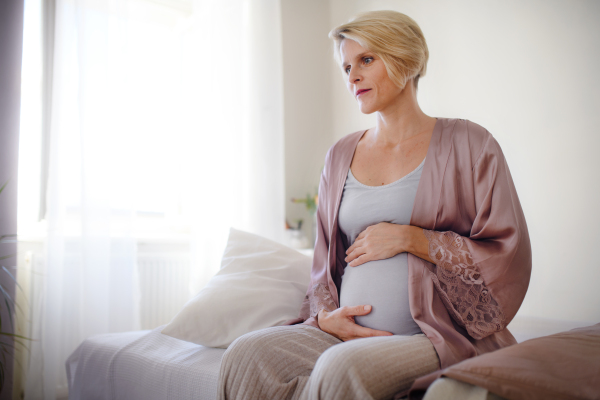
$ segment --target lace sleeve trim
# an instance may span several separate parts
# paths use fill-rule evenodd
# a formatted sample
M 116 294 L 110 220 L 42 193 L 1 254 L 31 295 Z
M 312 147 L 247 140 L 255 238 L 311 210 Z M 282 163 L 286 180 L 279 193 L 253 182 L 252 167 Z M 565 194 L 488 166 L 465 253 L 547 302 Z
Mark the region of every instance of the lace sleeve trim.
M 424 233 L 429 242 L 429 255 L 437 267 L 432 277 L 436 289 L 451 315 L 459 325 L 463 326 L 473 338 L 480 339 L 505 328 L 505 317 L 499 305 L 492 297 L 482 278 L 481 274 L 461 236 L 452 231 L 440 232 L 423 229 Z
M 337 307 L 333 299 L 328 286 L 320 283 L 317 283 L 310 288 L 306 295 L 301 308 L 300 317 L 306 320 L 311 317 L 316 317 L 321 309 L 325 309 L 327 311 L 334 311 Z

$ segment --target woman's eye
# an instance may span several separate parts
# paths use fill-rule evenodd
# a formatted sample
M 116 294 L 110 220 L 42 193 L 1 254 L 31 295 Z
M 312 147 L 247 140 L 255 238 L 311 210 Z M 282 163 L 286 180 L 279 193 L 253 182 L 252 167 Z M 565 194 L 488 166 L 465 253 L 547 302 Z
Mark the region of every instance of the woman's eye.
M 364 57 L 363 60 L 365 63 L 369 64 L 373 61 L 373 57 Z M 349 70 L 350 66 L 347 66 L 345 69 L 345 73 L 349 74 Z M 365 62 L 368 60 L 369 60 L 369 62 Z

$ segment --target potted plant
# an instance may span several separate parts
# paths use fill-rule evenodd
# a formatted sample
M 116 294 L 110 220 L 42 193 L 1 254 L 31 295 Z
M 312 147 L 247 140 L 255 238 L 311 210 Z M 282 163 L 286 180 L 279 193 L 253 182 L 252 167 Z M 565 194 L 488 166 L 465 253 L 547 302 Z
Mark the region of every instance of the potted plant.
M 313 196 L 308 192 L 305 198 L 292 198 L 291 201 L 295 203 L 305 203 L 307 209 L 310 214 L 313 221 L 312 232 L 312 240 L 313 246 L 316 239 L 316 213 L 318 205 L 318 190 L 315 190 L 315 194 Z M 300 231 L 302 224 L 303 220 L 301 218 L 298 222 L 298 228 L 290 228 Z M 289 223 L 285 225 L 289 230 Z
M 7 309 L 9 317 L 10 331 L 5 331 L 6 321 L 3 321 L 0 314 L 0 335 L 3 339 L 12 337 L 14 340 L 14 344 L 7 343 L 3 340 L 0 340 L 0 351 L 2 355 L 0 362 L 0 394 L 4 387 L 4 383 L 6 374 L 7 362 L 7 357 L 10 353 L 10 348 L 15 349 L 16 343 L 27 349 L 27 346 L 20 340 L 33 340 L 31 339 L 11 332 L 15 332 L 13 320 L 14 310 L 15 305 L 20 311 L 20 308 L 5 289 L 0 282 L 0 304 Z M 8 275 L 15 283 L 18 289 L 22 290 L 15 277 L 4 264 L 5 260 L 12 258 L 15 254 L 0 254 L 0 273 Z M 9 243 L 15 243 L 17 239 L 17 234 L 0 235 L 0 246 Z M 7 181 L 0 189 L 0 195 L 8 183 Z M 9 357 L 8 362 L 12 361 Z

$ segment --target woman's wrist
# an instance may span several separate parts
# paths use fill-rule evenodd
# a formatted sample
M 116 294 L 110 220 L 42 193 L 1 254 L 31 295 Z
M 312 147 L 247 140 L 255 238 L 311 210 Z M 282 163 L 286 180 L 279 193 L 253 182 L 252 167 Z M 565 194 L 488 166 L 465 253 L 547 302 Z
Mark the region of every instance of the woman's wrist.
M 398 225 L 399 231 L 398 246 L 397 253 L 408 252 L 412 252 L 413 248 L 413 244 L 412 244 L 414 232 L 411 228 L 416 228 L 409 225 Z
M 322 309 L 321 309 L 315 317 L 315 318 L 320 329 L 325 332 L 329 333 L 324 328 L 321 323 L 322 322 L 325 315 L 326 310 Z M 321 316 L 321 318 L 318 317 Z
M 423 228 L 415 226 L 407 225 L 403 225 L 404 229 L 401 242 L 403 247 L 403 252 L 408 252 L 418 257 L 430 262 L 433 262 L 429 255 L 429 242 L 423 232 Z
M 319 317 L 321 314 L 323 310 L 322 308 L 315 316 L 315 318 L 314 316 L 315 320 L 320 327 L 319 319 L 320 319 Z

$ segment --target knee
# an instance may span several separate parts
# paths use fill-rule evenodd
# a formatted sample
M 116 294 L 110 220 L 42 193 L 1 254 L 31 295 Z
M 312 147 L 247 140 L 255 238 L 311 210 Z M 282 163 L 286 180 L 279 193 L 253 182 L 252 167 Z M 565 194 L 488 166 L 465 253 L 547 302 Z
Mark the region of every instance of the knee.
M 365 348 L 359 344 L 359 340 L 351 340 L 331 347 L 324 352 L 317 361 L 315 368 L 319 367 L 320 371 L 327 376 L 331 376 L 335 375 L 335 378 L 340 378 L 346 375 L 357 367 L 361 360 L 365 359 Z
M 359 362 L 362 356 L 359 349 L 350 342 L 344 342 L 329 348 L 319 357 L 310 378 L 310 387 L 309 391 L 313 393 L 312 398 L 335 399 L 336 395 L 344 392 L 341 387 L 353 386 L 359 372 L 357 368 Z
M 258 390 L 264 377 L 262 371 L 265 363 L 269 363 L 274 357 L 277 347 L 274 343 L 278 343 L 277 338 L 283 335 L 281 327 L 272 327 L 248 333 L 239 337 L 230 344 L 223 355 L 220 368 L 218 382 L 217 398 L 221 400 L 244 398 L 251 390 Z M 248 371 L 259 372 L 249 374 Z

